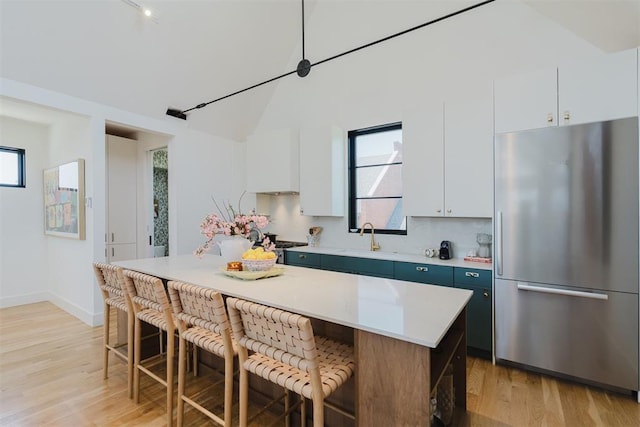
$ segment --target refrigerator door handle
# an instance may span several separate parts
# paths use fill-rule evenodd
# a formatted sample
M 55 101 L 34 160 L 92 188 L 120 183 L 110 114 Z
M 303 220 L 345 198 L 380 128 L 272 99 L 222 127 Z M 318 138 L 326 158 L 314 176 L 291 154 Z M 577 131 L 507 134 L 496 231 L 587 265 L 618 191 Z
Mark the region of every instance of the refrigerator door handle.
M 554 288 L 542 287 L 518 283 L 516 288 L 519 290 L 530 291 L 553 294 L 560 295 L 571 296 L 594 299 L 603 300 L 608 300 L 608 294 L 585 292 Z
M 497 210 L 496 215 L 496 275 L 502 276 L 503 272 L 502 255 L 503 255 L 502 250 L 502 212 Z

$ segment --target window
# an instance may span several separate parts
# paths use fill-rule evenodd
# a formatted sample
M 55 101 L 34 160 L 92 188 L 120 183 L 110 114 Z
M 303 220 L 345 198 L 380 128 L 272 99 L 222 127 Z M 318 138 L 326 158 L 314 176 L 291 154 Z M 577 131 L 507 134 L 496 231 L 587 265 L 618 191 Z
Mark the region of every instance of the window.
M 22 149 L 0 146 L 0 186 L 11 187 L 25 187 L 25 150 Z
M 406 217 L 402 215 L 402 123 L 396 123 L 348 132 L 349 144 L 349 228 L 351 232 L 359 232 L 362 224 L 369 222 L 373 224 L 376 233 L 406 235 Z

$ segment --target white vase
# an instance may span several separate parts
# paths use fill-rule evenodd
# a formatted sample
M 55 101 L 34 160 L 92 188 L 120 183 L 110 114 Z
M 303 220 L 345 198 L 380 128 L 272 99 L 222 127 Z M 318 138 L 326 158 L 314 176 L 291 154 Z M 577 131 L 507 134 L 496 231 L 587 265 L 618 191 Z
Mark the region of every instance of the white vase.
M 220 249 L 221 255 L 226 262 L 237 261 L 241 261 L 242 257 L 242 254 L 252 246 L 251 241 L 241 236 L 235 236 L 229 239 L 217 242 Z

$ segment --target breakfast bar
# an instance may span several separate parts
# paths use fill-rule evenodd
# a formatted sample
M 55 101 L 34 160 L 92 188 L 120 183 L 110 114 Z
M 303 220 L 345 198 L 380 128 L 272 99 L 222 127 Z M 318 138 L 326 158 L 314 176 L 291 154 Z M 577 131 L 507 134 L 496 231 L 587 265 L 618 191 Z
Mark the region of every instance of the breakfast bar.
M 388 279 L 288 266 L 275 266 L 284 269 L 278 276 L 255 280 L 245 280 L 228 276 L 225 271 L 226 264 L 220 256 L 206 255 L 200 259 L 190 254 L 166 257 L 114 262 L 117 266 L 156 276 L 166 280 L 177 280 L 217 290 L 226 296 L 233 296 L 298 313 L 311 318 L 343 326 L 352 330 L 356 364 L 354 407 L 358 426 L 396 425 L 429 426 L 431 417 L 431 399 L 447 367 L 452 366 L 455 410 L 466 410 L 466 306 L 472 295 L 472 291 Z

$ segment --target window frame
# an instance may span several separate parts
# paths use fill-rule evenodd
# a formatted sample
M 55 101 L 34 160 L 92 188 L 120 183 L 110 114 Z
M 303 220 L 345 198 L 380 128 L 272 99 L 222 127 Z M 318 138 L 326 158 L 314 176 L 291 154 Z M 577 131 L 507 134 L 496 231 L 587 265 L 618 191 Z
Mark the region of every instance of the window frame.
M 26 169 L 25 165 L 26 159 L 26 149 L 4 146 L 0 146 L 0 152 L 14 153 L 17 154 L 18 168 L 18 183 L 14 185 L 15 184 L 8 184 L 0 182 L 0 187 L 13 188 L 26 188 Z
M 359 224 L 356 223 L 357 211 L 357 201 L 365 199 L 356 197 L 357 188 L 356 175 L 356 170 L 364 166 L 356 167 L 356 139 L 360 136 L 396 130 L 402 130 L 402 122 L 396 122 L 360 129 L 348 131 L 348 229 L 349 233 L 359 233 L 362 231 Z M 404 230 L 398 230 L 375 228 L 375 233 L 391 235 L 407 235 L 408 224 L 405 217 L 405 222 L 406 226 Z M 374 167 L 403 164 L 403 162 L 388 163 L 367 165 L 363 167 Z M 382 197 L 366 198 L 367 200 L 374 199 L 403 199 L 403 195 L 399 197 Z M 371 233 L 371 228 L 365 228 L 364 233 Z

